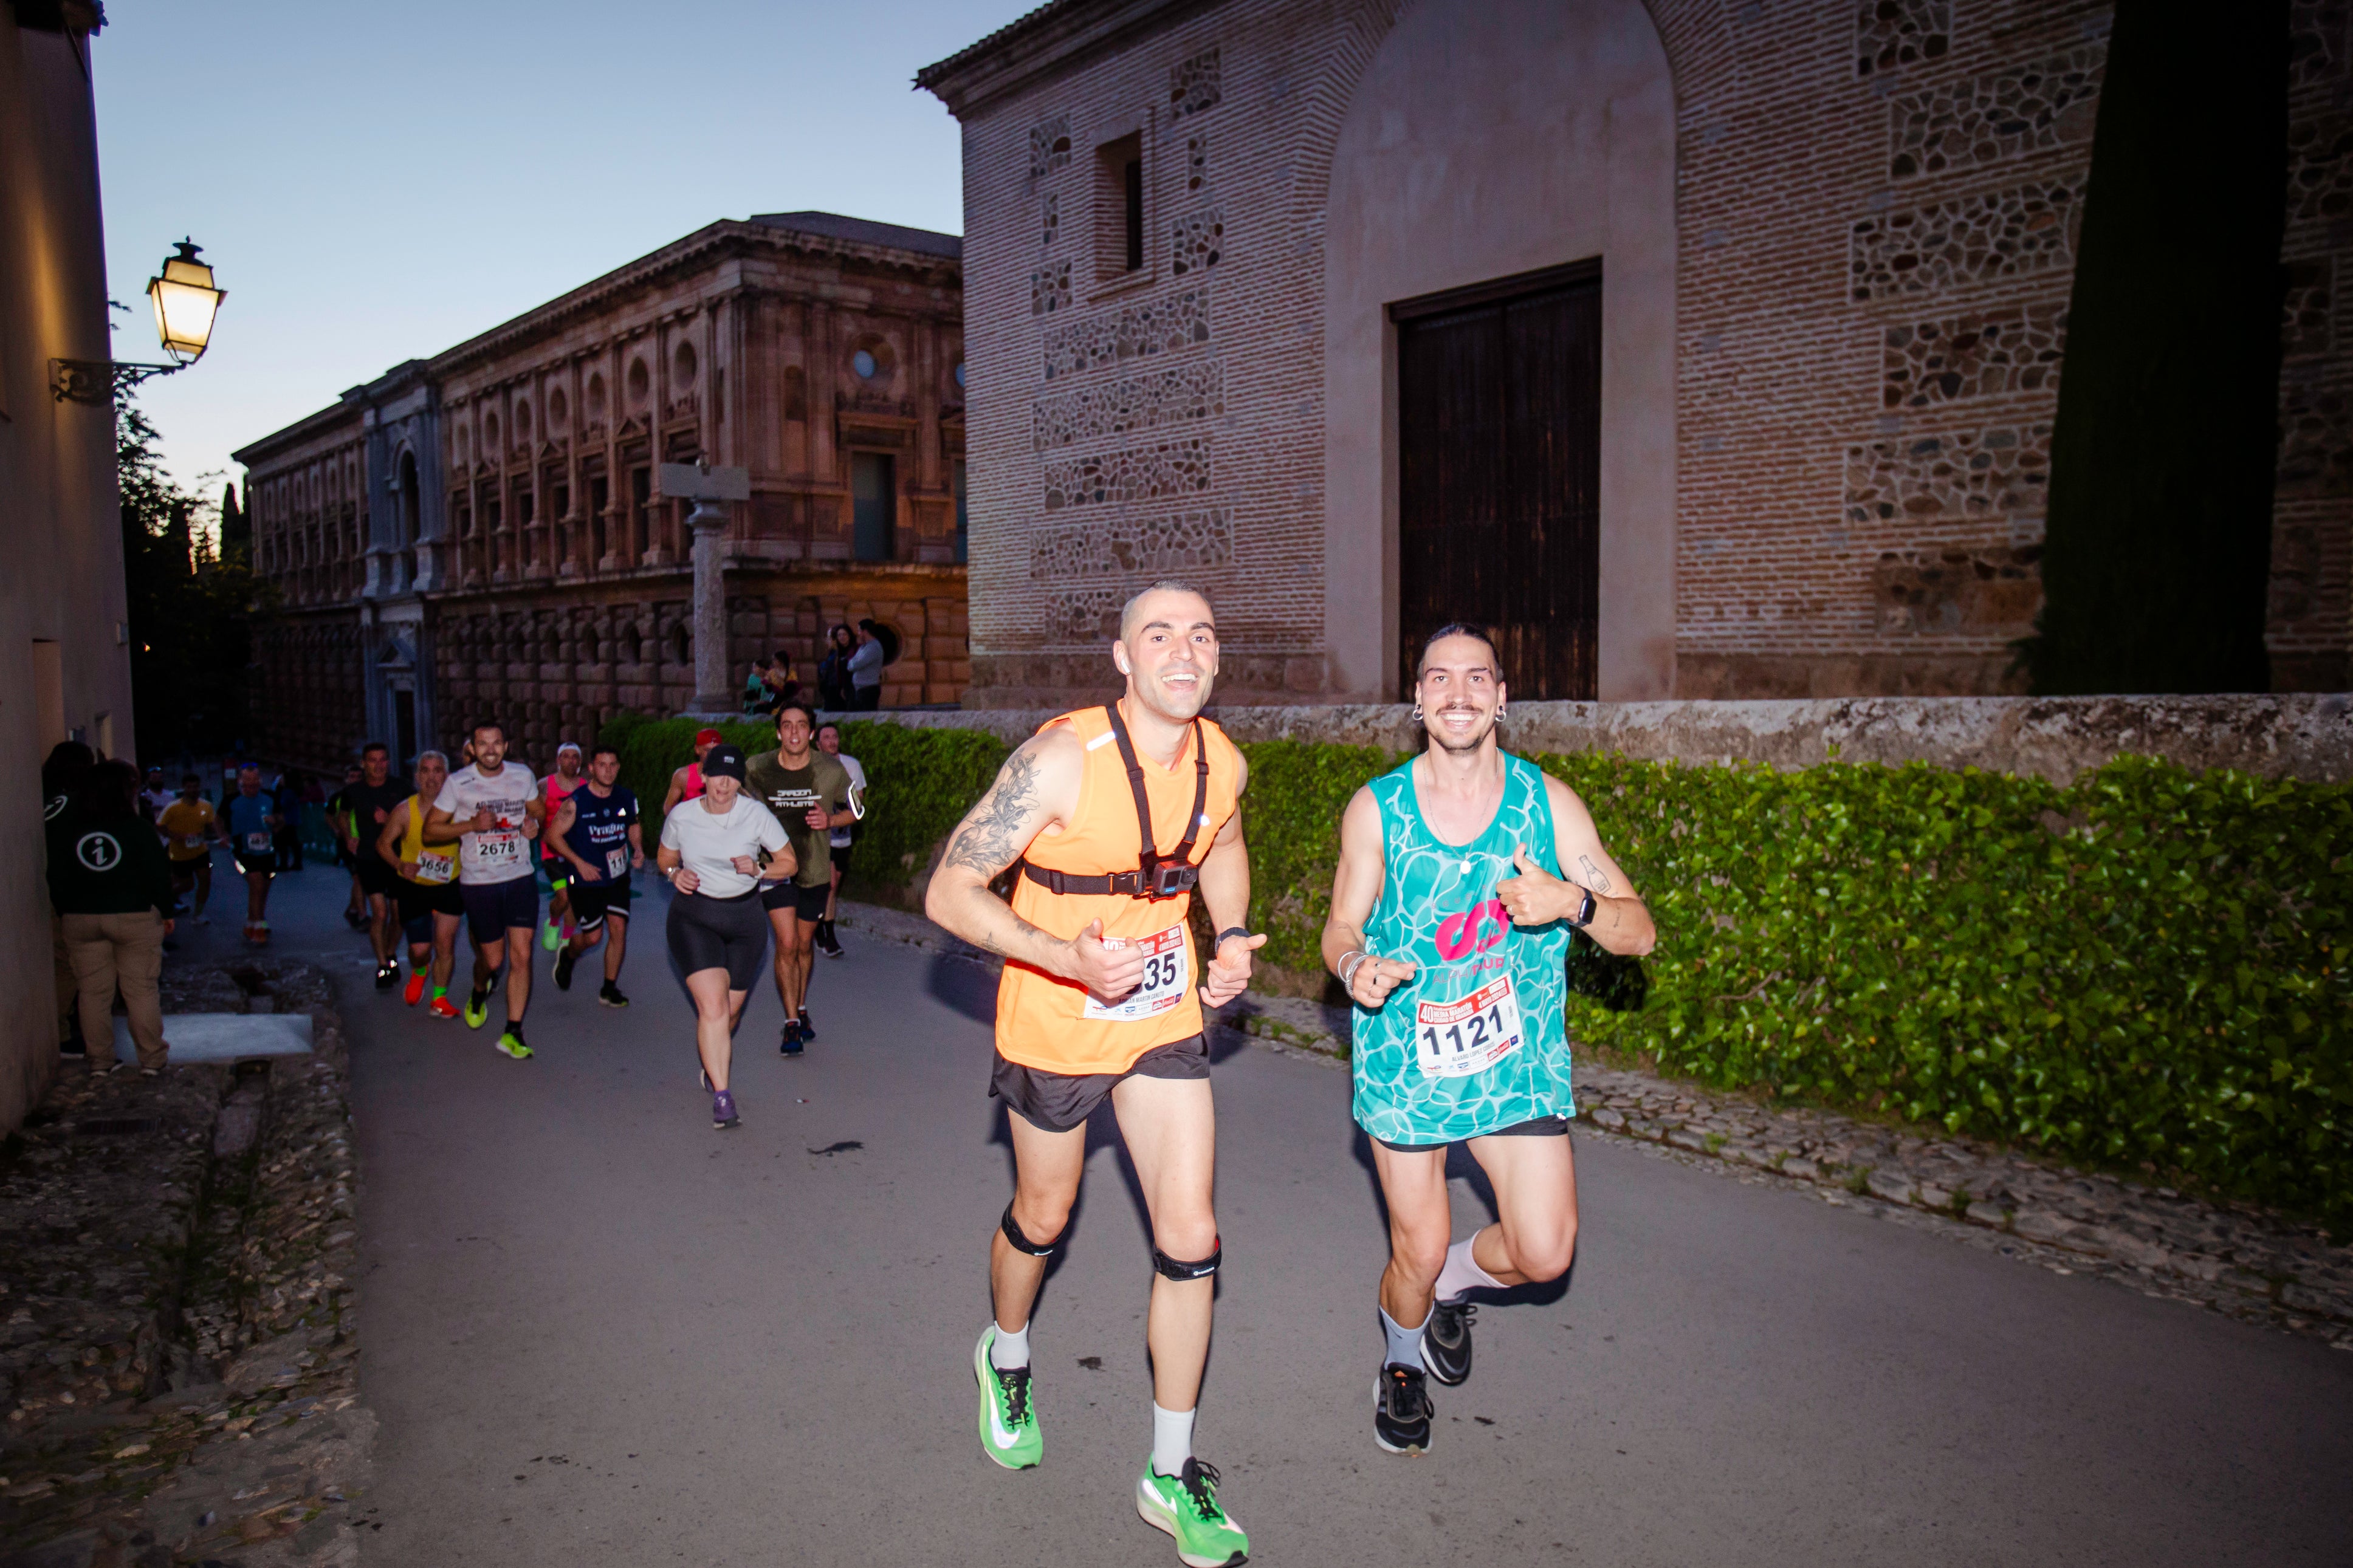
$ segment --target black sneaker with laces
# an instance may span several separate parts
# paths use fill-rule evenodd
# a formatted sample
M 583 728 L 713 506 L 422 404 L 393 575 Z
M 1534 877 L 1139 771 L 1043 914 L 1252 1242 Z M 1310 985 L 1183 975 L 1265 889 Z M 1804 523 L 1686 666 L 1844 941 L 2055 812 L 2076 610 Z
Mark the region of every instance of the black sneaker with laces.
M 376 970 L 375 981 L 375 988 L 380 991 L 388 990 L 398 984 L 400 977 L 398 966 L 394 963 L 379 963 Z
M 577 955 L 571 946 L 567 945 L 559 952 L 554 965 L 554 982 L 560 991 L 568 991 L 573 976 L 574 967 Z
M 830 958 L 839 958 L 844 954 L 836 934 L 834 922 L 828 920 L 821 921 L 815 940 L 818 951 Z
M 1429 1373 L 1442 1384 L 1454 1387 L 1462 1384 L 1470 1373 L 1472 1359 L 1472 1331 L 1478 1310 L 1474 1303 L 1435 1301 L 1421 1340 L 1421 1359 Z
M 1434 1408 L 1426 1391 L 1421 1369 L 1391 1363 L 1383 1365 L 1377 1378 L 1376 1439 L 1380 1447 L 1393 1454 L 1420 1454 L 1430 1446 Z
M 779 1047 L 780 1054 L 788 1057 L 797 1057 L 803 1053 L 803 1037 L 797 1018 L 787 1020 L 783 1026 Z
M 598 994 L 598 1001 L 603 1005 L 619 1008 L 629 1006 L 629 1001 L 614 982 L 608 980 L 603 984 Z
M 798 1013 L 797 1020 L 804 1043 L 815 1040 L 816 1033 L 807 1010 L 804 1009 Z

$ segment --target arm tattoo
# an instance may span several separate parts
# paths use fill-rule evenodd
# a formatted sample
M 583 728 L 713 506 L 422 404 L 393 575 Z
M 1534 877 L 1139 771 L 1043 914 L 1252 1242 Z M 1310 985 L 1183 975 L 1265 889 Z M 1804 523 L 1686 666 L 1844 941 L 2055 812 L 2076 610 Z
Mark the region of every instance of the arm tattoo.
M 1591 858 L 1580 854 L 1579 864 L 1588 878 L 1588 886 L 1595 892 L 1607 895 L 1609 891 L 1611 884 L 1607 875 L 1600 870 Z
M 1023 820 L 1032 807 L 1036 790 L 1037 763 L 1025 749 L 1008 758 L 995 786 L 959 827 L 943 864 L 968 868 L 987 878 L 1005 868 L 1028 847 Z

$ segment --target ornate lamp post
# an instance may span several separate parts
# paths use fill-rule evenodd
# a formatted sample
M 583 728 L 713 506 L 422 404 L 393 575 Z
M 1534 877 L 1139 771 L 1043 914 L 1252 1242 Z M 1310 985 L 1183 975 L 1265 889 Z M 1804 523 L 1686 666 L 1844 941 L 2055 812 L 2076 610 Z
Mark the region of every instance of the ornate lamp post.
M 185 237 L 164 260 L 158 276 L 150 279 L 147 291 L 154 310 L 160 344 L 172 360 L 169 363 L 52 359 L 52 394 L 57 401 L 110 405 L 118 388 L 136 384 L 153 376 L 173 374 L 196 362 L 206 351 L 216 312 L 227 293 L 215 286 L 212 268 L 199 259 L 200 248 Z

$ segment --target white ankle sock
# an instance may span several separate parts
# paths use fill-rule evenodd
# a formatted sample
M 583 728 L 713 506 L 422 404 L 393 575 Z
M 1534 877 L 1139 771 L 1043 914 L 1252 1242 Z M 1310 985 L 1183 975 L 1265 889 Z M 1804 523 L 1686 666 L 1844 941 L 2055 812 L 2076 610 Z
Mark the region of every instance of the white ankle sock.
M 1409 1328 L 1399 1325 L 1383 1308 L 1379 1314 L 1387 1342 L 1386 1363 L 1419 1369 L 1422 1365 L 1420 1355 L 1421 1340 L 1428 1325 L 1427 1314 L 1421 1324 Z
M 1433 1288 L 1433 1294 L 1439 1301 L 1451 1301 L 1472 1288 L 1504 1289 L 1503 1285 L 1477 1264 L 1472 1255 L 1475 1236 L 1450 1246 L 1446 1262 Z
M 1029 1340 L 1029 1325 L 1026 1322 L 1019 1331 L 1008 1331 L 998 1324 L 990 1352 L 990 1360 L 993 1366 L 1001 1371 L 1010 1371 L 1029 1365 L 1031 1353 Z
M 1153 1406 L 1154 1443 L 1150 1463 L 1156 1473 L 1172 1478 L 1180 1474 L 1187 1460 L 1192 1457 L 1192 1438 L 1196 1411 L 1173 1412 L 1160 1407 L 1155 1402 Z

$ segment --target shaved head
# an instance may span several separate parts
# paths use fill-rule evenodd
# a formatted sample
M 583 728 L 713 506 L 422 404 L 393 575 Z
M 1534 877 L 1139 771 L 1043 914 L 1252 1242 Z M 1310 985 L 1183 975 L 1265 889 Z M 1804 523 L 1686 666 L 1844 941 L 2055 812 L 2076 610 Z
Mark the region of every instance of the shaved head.
M 1188 606 L 1177 612 L 1187 626 L 1198 621 L 1214 623 L 1214 614 L 1207 593 L 1187 584 L 1171 580 L 1163 580 L 1153 584 L 1133 596 L 1123 607 L 1118 636 L 1122 642 L 1130 641 L 1139 626 L 1146 623 L 1146 603 L 1163 595 L 1183 595 L 1199 601 L 1200 611 L 1193 614 Z M 1163 615 L 1149 617 L 1174 621 L 1175 617 Z

